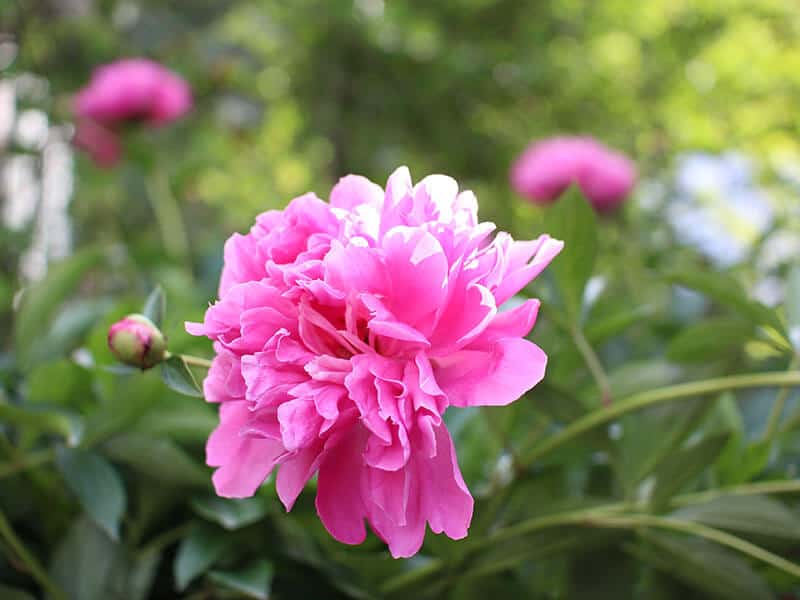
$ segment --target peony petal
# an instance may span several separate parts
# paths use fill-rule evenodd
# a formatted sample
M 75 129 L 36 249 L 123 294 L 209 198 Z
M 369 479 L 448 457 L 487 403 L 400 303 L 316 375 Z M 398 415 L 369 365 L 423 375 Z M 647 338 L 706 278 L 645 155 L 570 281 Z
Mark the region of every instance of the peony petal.
M 447 357 L 433 360 L 436 379 L 440 387 L 446 394 L 450 404 L 461 407 L 482 405 L 491 406 L 500 406 L 510 404 L 536 385 L 544 376 L 547 358 L 544 352 L 536 345 L 526 340 L 515 338 L 507 338 L 496 341 L 489 350 L 477 350 L 465 349 Z
M 366 534 L 364 520 L 367 514 L 361 493 L 361 480 L 364 467 L 362 455 L 365 437 L 365 432 L 357 426 L 336 446 L 330 449 L 320 464 L 317 489 L 316 506 L 319 517 L 330 534 L 342 543 L 351 544 L 358 544 L 364 541 Z

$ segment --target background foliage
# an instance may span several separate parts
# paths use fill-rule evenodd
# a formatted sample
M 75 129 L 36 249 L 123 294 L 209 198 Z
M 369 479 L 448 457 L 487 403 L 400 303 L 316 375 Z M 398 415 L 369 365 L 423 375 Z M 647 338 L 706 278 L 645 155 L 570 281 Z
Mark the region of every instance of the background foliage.
M 41 207 L 21 227 L 6 225 L 0 239 L 0 430 L 0 596 L 52 598 L 357 598 L 416 597 L 467 599 L 487 596 L 538 598 L 774 598 L 798 593 L 800 408 L 791 387 L 800 384 L 795 360 L 800 322 L 798 186 L 800 74 L 800 6 L 788 0 L 531 1 L 233 0 L 161 1 L 13 0 L 0 4 L 0 67 L 16 91 L 15 130 L 2 140 L 4 215 L 24 188 L 8 184 L 11 164 L 43 165 L 55 132 L 70 121 L 70 99 L 96 65 L 126 55 L 149 55 L 185 75 L 195 91 L 196 109 L 169 129 L 130 132 L 125 166 L 105 172 L 78 155 L 69 222 L 74 251 L 34 284 L 18 268 L 43 219 Z M 416 179 L 429 172 L 447 172 L 479 195 L 482 217 L 524 239 L 545 231 L 567 240 L 567 249 L 529 293 L 545 300 L 534 338 L 550 355 L 548 378 L 527 397 L 507 408 L 448 413 L 465 479 L 478 500 L 469 539 L 457 543 L 430 534 L 419 557 L 394 561 L 375 537 L 353 549 L 330 540 L 313 511 L 313 488 L 305 491 L 290 515 L 284 514 L 270 482 L 250 501 L 214 498 L 202 446 L 216 419 L 213 407 L 165 386 L 156 372 L 131 374 L 113 363 L 104 343 L 109 324 L 140 306 L 158 284 L 169 302 L 162 325 L 174 353 L 210 354 L 208 345 L 183 333 L 183 320 L 198 320 L 215 295 L 224 238 L 249 226 L 256 214 L 311 189 L 323 197 L 337 177 L 353 171 L 382 182 L 397 164 L 409 164 Z M 619 215 L 598 220 L 580 198 L 570 197 L 543 211 L 514 197 L 506 179 L 510 161 L 532 138 L 561 132 L 589 133 L 626 152 L 638 162 L 644 182 Z M 720 153 L 731 149 L 750 157 L 751 186 L 766 199 L 772 218 L 761 231 L 748 230 L 748 219 L 725 213 L 730 193 L 696 194 L 699 206 L 715 206 L 730 236 L 745 245 L 741 259 L 721 264 L 672 225 L 671 210 L 686 194 L 681 179 L 689 152 Z M 47 117 L 43 141 L 24 136 L 33 114 Z M 178 366 L 166 374 L 184 393 L 192 387 Z M 724 189 L 715 170 L 710 188 Z M 745 186 L 735 168 L 735 191 Z

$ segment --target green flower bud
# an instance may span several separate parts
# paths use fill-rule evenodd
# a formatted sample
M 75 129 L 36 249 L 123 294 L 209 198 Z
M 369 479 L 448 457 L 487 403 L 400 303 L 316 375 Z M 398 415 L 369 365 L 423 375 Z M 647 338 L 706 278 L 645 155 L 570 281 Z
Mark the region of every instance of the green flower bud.
M 162 362 L 166 356 L 166 342 L 162 333 L 155 324 L 140 313 L 127 316 L 110 327 L 108 335 L 108 345 L 114 355 L 123 363 L 143 369 L 148 369 Z

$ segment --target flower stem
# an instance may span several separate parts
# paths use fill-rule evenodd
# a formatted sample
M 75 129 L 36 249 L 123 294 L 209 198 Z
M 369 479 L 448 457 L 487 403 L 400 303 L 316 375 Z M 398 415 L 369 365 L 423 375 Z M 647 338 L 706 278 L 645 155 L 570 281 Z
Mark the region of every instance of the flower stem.
M 672 530 L 681 532 L 704 538 L 733 549 L 785 572 L 796 577 L 800 577 L 800 565 L 785 559 L 743 539 L 723 531 L 702 524 L 697 522 L 650 515 L 635 515 L 631 516 L 606 516 L 591 518 L 586 523 L 595 526 L 617 528 L 631 528 L 648 527 Z
M 11 525 L 2 512 L 0 510 L 0 535 L 25 566 L 30 574 L 54 600 L 66 600 L 66 595 L 49 577 L 45 570 L 36 558 L 27 548 L 22 541 L 16 534 Z
M 778 481 L 770 481 L 745 484 L 715 489 L 702 492 L 689 493 L 674 497 L 669 504 L 675 507 L 680 507 L 688 505 L 705 503 L 724 496 L 735 495 L 750 495 L 784 493 L 800 493 L 800 480 L 782 480 Z
M 212 361 L 207 359 L 183 354 L 179 356 L 189 365 L 190 365 L 207 369 L 211 369 Z
M 665 402 L 712 394 L 730 390 L 755 387 L 800 385 L 800 371 L 788 371 L 751 374 L 724 377 L 664 387 L 633 395 L 619 401 L 612 406 L 607 406 L 588 414 L 572 423 L 534 448 L 521 459 L 522 465 L 526 466 L 577 437 L 592 429 L 629 413 Z
M 586 338 L 582 330 L 578 327 L 571 327 L 570 334 L 577 348 L 581 354 L 586 364 L 601 392 L 601 399 L 603 406 L 609 406 L 612 401 L 612 392 L 609 379 L 596 353 Z

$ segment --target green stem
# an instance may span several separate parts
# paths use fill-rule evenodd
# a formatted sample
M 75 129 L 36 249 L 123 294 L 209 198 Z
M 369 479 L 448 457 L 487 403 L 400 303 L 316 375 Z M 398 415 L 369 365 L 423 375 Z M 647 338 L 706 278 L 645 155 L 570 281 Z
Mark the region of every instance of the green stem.
M 610 406 L 612 399 L 612 393 L 610 381 L 597 355 L 585 336 L 582 330 L 578 327 L 570 328 L 570 334 L 575 344 L 601 392 L 601 399 L 603 406 Z
M 650 527 L 677 531 L 704 538 L 728 547 L 781 570 L 795 577 L 800 577 L 800 565 L 794 563 L 734 535 L 696 522 L 649 515 L 637 515 L 633 516 L 606 516 L 590 519 L 587 524 L 600 527 L 629 528 Z
M 0 535 L 25 566 L 31 575 L 54 600 L 67 600 L 65 593 L 51 581 L 47 573 L 37 559 L 27 548 L 21 540 L 16 534 L 11 525 L 2 512 L 0 512 Z
M 186 364 L 202 368 L 210 369 L 213 361 L 206 359 L 189 355 L 181 354 L 183 355 L 179 355 L 186 363 Z
M 787 399 L 791 390 L 791 386 L 787 385 L 780 388 L 771 409 L 762 439 L 765 441 L 771 441 L 777 433 L 784 407 Z M 798 365 L 798 356 L 795 354 L 792 358 L 788 367 L 788 372 L 796 369 Z
M 619 401 L 612 406 L 608 406 L 590 413 L 568 425 L 559 432 L 547 439 L 521 459 L 524 467 L 597 426 L 607 423 L 626 414 L 665 402 L 718 393 L 729 390 L 758 387 L 800 385 L 800 371 L 752 374 L 724 377 L 664 387 L 633 395 Z

